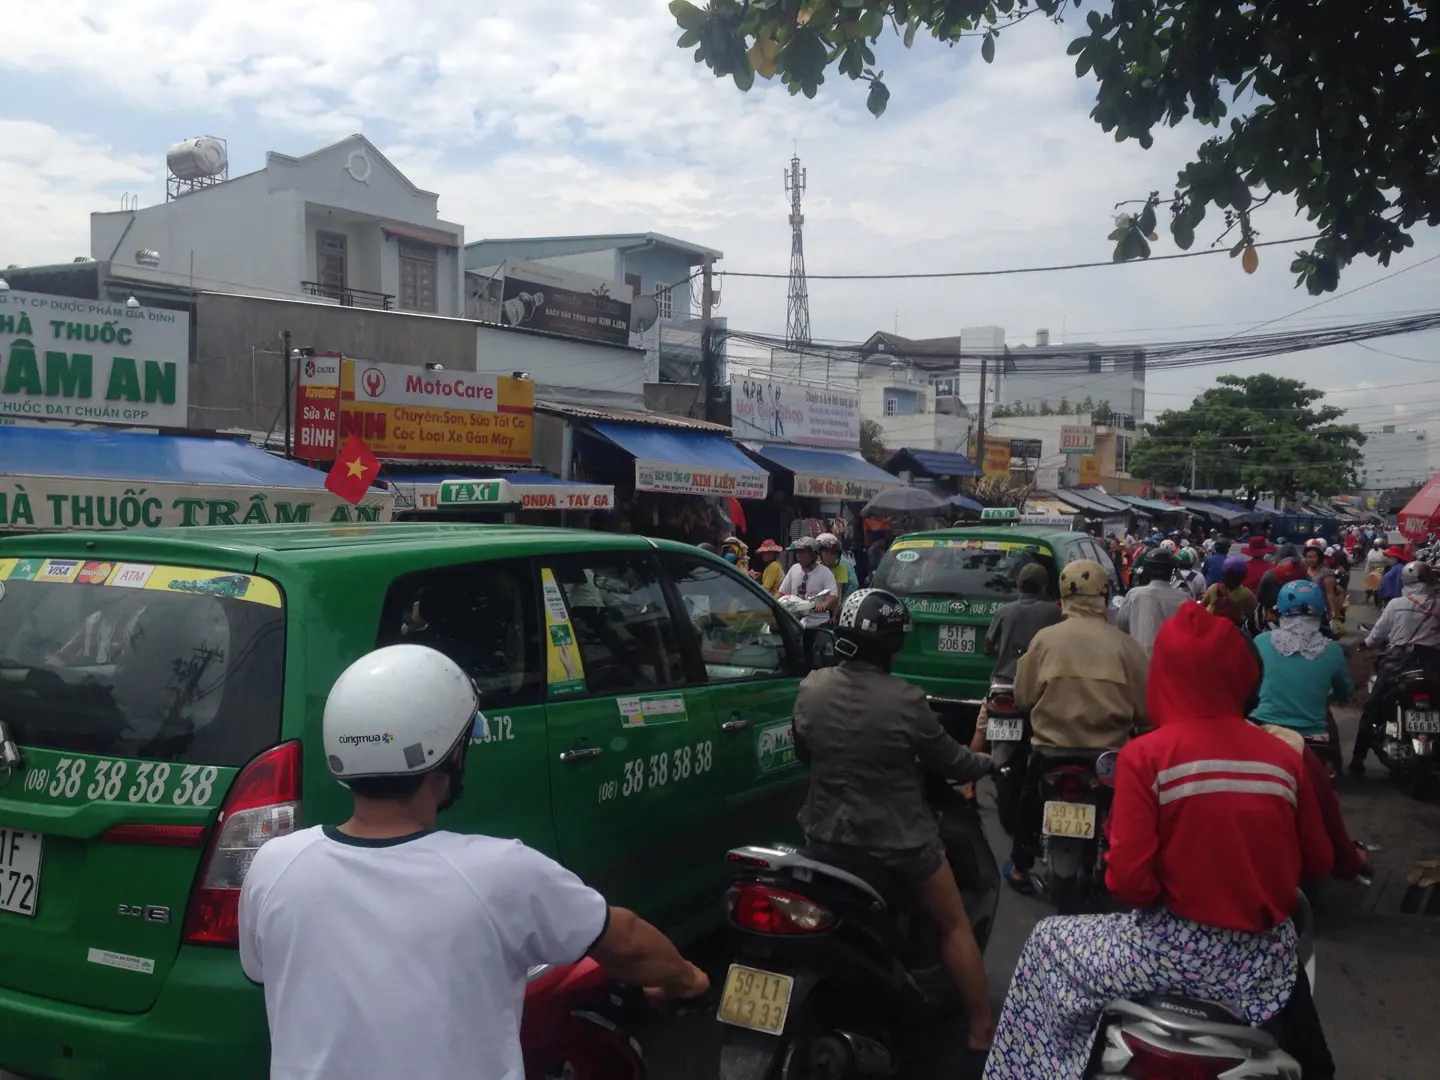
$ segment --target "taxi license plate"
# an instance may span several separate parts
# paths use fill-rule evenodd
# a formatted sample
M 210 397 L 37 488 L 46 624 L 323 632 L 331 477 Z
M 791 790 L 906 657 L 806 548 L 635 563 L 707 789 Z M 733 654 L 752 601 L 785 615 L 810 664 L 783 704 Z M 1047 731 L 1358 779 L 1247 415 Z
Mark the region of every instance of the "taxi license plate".
M 1083 839 L 1092 839 L 1095 835 L 1097 816 L 1096 807 L 1087 803 L 1048 801 L 1044 804 L 1043 835 Z
M 733 1025 L 778 1036 L 783 1032 L 794 981 L 792 977 L 733 964 L 729 968 L 717 1015 L 718 1020 Z
M 39 884 L 43 843 L 42 834 L 0 827 L 0 911 L 31 917 L 35 915 Z
M 991 742 L 1019 742 L 1023 736 L 1023 720 L 1019 717 L 988 717 L 987 722 L 986 735 Z
M 1431 733 L 1440 734 L 1440 715 L 1428 711 L 1407 709 L 1404 713 L 1404 723 L 1406 731 L 1414 733 Z
M 938 628 L 938 650 L 943 653 L 953 653 L 972 654 L 976 653 L 977 628 L 973 626 L 963 626 L 945 625 Z

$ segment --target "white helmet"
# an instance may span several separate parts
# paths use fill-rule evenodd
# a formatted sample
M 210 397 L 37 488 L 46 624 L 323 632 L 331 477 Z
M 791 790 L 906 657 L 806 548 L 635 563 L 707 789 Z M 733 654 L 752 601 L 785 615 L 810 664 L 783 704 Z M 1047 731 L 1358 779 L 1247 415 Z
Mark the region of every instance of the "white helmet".
M 377 649 L 351 664 L 336 681 L 327 698 L 323 716 L 323 744 L 329 771 L 340 782 L 359 778 L 422 775 L 443 765 L 456 745 L 484 722 L 479 711 L 479 696 L 472 680 L 454 660 L 427 646 L 404 644 Z
M 1165 539 L 1158 544 L 1159 550 L 1173 553 L 1177 549 L 1174 541 L 1169 539 Z
M 841 546 L 841 542 L 835 534 L 828 532 L 824 532 L 815 537 L 815 541 L 816 547 L 822 551 L 829 549 L 839 550 Z

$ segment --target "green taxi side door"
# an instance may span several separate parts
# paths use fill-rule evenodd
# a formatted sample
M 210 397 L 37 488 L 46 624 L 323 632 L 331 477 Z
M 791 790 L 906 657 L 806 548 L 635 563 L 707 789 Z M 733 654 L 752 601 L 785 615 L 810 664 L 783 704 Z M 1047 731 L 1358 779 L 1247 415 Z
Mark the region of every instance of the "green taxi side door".
M 795 757 L 792 726 L 795 698 L 805 667 L 798 625 L 763 589 L 719 561 L 688 555 L 667 554 L 662 557 L 686 615 L 682 630 L 691 639 L 708 686 L 707 700 L 717 727 L 716 769 L 722 817 L 704 838 L 718 888 L 729 874 L 723 851 L 739 844 L 799 840 L 797 814 L 808 784 L 808 773 Z
M 554 821 L 560 860 L 615 904 L 632 908 L 672 933 L 684 936 L 711 881 L 710 870 L 695 838 L 714 828 L 721 812 L 717 772 L 718 731 L 705 687 L 686 662 L 669 586 L 653 552 L 635 549 L 537 558 L 546 661 L 548 746 Z

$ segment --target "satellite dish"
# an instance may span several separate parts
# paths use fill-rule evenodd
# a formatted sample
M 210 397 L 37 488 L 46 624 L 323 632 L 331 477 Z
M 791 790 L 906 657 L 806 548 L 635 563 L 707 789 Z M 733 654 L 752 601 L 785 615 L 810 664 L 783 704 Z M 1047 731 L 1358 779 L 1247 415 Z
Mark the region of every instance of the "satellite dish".
M 632 298 L 631 305 L 630 328 L 632 332 L 642 333 L 654 325 L 659 317 L 659 304 L 653 296 L 642 294 Z

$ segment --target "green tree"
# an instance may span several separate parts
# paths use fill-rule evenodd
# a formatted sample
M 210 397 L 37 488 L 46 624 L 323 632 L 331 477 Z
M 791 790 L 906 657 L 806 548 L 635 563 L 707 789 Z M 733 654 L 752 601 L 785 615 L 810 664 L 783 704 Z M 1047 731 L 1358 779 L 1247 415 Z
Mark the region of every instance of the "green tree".
M 1251 506 L 1264 491 L 1285 499 L 1305 493 L 1323 496 L 1341 493 L 1354 485 L 1365 436 L 1354 426 L 1335 423 L 1343 416 L 1343 408 L 1317 404 L 1325 394 L 1298 381 L 1264 374 L 1246 377 L 1223 376 L 1184 410 L 1164 412 L 1134 444 L 1129 470 L 1132 476 L 1166 485 L 1189 486 L 1193 470 L 1198 488 L 1243 492 Z
M 1176 126 L 1188 117 L 1213 130 L 1178 176 L 1172 198 L 1152 191 L 1136 211 L 1115 218 L 1115 261 L 1149 257 L 1160 209 L 1168 209 L 1170 234 L 1181 249 L 1189 249 L 1210 207 L 1224 214 L 1222 238 L 1238 231 L 1231 252 L 1249 273 L 1259 264 L 1252 213 L 1276 194 L 1293 197 L 1319 235 L 1311 250 L 1298 251 L 1290 268 L 1313 295 L 1334 290 L 1341 270 L 1359 255 L 1384 263 L 1413 243 L 1409 230 L 1418 223 L 1440 224 L 1440 96 L 1435 86 L 1440 31 L 1427 20 L 1432 0 L 1144 0 L 1116 0 L 1084 13 L 1084 31 L 1068 45 L 1080 79 L 1093 75 L 1098 84 L 1092 118 L 1117 139 L 1151 147 L 1156 126 Z M 976 37 L 983 60 L 992 62 L 1001 36 L 1036 14 L 1060 23 L 1081 0 L 711 0 L 703 9 L 686 0 L 671 0 L 670 9 L 682 31 L 678 44 L 742 90 L 777 75 L 792 93 L 814 98 L 829 69 L 868 85 L 867 106 L 878 118 L 892 95 L 872 48 L 888 29 L 910 46 L 921 29 L 949 46 Z
M 883 427 L 876 419 L 862 418 L 860 425 L 860 453 L 867 461 L 882 468 L 890 456 L 890 452 L 885 443 Z

